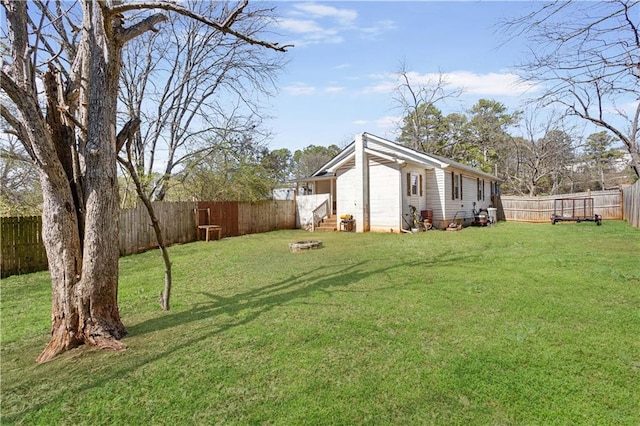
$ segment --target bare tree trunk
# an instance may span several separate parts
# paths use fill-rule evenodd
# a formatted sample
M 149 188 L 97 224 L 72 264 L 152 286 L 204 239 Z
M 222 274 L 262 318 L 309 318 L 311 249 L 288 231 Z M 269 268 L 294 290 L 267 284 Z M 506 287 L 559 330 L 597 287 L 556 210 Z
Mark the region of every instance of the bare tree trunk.
M 100 5 L 95 0 L 85 0 L 85 26 L 91 23 L 88 39 L 88 59 L 90 67 L 88 101 L 88 115 L 92 119 L 87 123 L 85 192 L 86 212 L 84 246 L 85 258 L 78 296 L 82 308 L 80 321 L 87 342 L 98 346 L 120 349 L 124 346 L 119 341 L 127 332 L 120 318 L 117 302 L 119 248 L 118 241 L 118 192 L 116 138 L 115 129 L 119 72 L 121 61 L 121 48 L 109 32 L 113 31 L 110 19 L 104 16 Z
M 160 296 L 160 303 L 163 310 L 168 311 L 170 308 L 170 297 L 172 281 L 171 268 L 171 263 L 169 255 L 157 217 L 152 203 L 145 191 L 136 167 L 133 162 L 131 144 L 134 139 L 135 135 L 139 130 L 140 123 L 140 119 L 133 119 L 125 125 L 123 129 L 118 136 L 116 143 L 119 152 L 122 146 L 126 146 L 126 150 L 127 158 L 118 157 L 118 161 L 125 167 L 134 183 L 138 197 L 142 201 L 146 208 L 154 230 L 158 244 L 161 250 L 165 267 L 164 289 Z
M 118 193 L 116 164 L 115 123 L 120 47 L 109 40 L 100 7 L 91 0 L 85 0 L 82 5 L 84 12 L 83 39 L 86 44 L 81 61 L 90 68 L 86 81 L 88 110 L 83 116 L 92 118 L 86 122 L 84 193 L 84 205 L 78 205 L 80 200 L 73 198 L 69 180 L 71 172 L 66 168 L 67 176 L 63 175 L 65 161 L 60 162 L 61 167 L 48 171 L 42 180 L 44 204 L 43 221 L 43 238 L 49 258 L 53 292 L 51 340 L 36 362 L 46 362 L 65 350 L 84 343 L 115 350 L 125 348 L 119 340 L 127 333 L 120 317 L 117 302 L 118 270 Z M 56 148 L 72 145 L 63 139 L 67 133 L 53 129 Z M 54 118 L 56 111 L 49 111 L 49 124 L 64 122 Z M 84 213 L 84 235 L 80 235 L 79 223 Z M 60 158 L 62 149 L 57 151 Z
M 51 359 L 61 352 L 77 346 L 83 342 L 83 337 L 79 331 L 79 315 L 77 303 L 73 303 L 80 281 L 82 265 L 82 254 L 76 212 L 68 181 L 61 168 L 52 168 L 48 174 L 41 173 L 41 184 L 43 192 L 42 236 L 47 253 L 52 286 L 52 315 L 51 338 L 48 344 L 38 358 L 36 362 L 44 362 Z

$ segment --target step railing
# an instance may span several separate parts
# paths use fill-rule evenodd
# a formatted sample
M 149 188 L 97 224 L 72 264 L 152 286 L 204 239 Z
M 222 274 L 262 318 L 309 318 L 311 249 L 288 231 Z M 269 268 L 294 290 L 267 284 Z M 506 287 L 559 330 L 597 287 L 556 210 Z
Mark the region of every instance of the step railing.
M 324 218 L 329 216 L 329 204 L 328 200 L 325 200 L 317 207 L 313 210 L 312 215 L 313 219 L 312 220 L 312 227 L 311 232 L 315 231 L 316 227 L 318 227 Z

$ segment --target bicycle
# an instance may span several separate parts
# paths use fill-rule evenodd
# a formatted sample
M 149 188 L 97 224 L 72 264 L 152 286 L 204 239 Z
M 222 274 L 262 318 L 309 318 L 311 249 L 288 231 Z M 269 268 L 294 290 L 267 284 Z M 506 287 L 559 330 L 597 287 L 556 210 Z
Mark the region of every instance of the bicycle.
M 412 230 L 415 229 L 426 231 L 430 230 L 433 226 L 432 223 L 426 221 L 424 217 L 418 212 L 416 207 L 409 205 L 409 213 L 405 214 L 407 218 L 403 218 L 405 222 Z

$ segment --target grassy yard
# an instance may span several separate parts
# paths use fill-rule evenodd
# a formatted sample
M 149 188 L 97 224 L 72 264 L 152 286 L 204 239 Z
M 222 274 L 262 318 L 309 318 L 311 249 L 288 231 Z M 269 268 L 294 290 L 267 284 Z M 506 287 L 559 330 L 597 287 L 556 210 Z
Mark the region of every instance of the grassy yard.
M 414 235 L 332 233 L 310 234 L 303 231 L 284 231 L 171 247 L 174 281 L 171 312 L 160 312 L 157 300 L 162 287 L 162 261 L 157 251 L 121 259 L 120 309 L 130 334 L 124 340 L 129 350 L 117 353 L 78 348 L 42 366 L 33 362 L 47 341 L 50 317 L 50 286 L 46 272 L 4 279 L 1 288 L 1 423 L 48 424 L 382 424 L 545 424 L 640 424 L 640 231 L 622 222 L 606 221 L 599 227 L 592 223 L 532 224 L 503 223 L 487 228 L 468 228 L 458 232 L 433 231 Z M 287 243 L 312 238 L 323 240 L 323 249 L 290 254 Z

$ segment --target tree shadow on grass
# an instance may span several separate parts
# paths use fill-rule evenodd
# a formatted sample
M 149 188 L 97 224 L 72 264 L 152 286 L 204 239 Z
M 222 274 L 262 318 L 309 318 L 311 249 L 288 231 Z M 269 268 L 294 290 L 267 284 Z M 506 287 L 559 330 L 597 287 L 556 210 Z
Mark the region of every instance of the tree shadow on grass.
M 381 274 L 389 274 L 400 269 L 428 265 L 434 258 L 427 260 L 419 258 L 374 269 L 367 268 L 370 261 L 364 261 L 347 266 L 341 265 L 317 268 L 312 271 L 290 277 L 284 280 L 226 297 L 208 293 L 200 293 L 208 298 L 208 301 L 195 304 L 191 309 L 159 316 L 129 327 L 129 336 L 133 337 L 174 328 L 178 328 L 185 325 L 218 317 L 225 318 L 218 323 L 207 321 L 205 327 L 198 328 L 188 339 L 158 340 L 160 348 L 151 354 L 131 357 L 129 361 L 115 363 L 90 376 L 89 380 L 82 382 L 74 382 L 71 378 L 66 381 L 67 386 L 61 387 L 57 395 L 47 394 L 46 399 L 29 401 L 28 407 L 19 413 L 2 416 L 3 421 L 10 422 L 20 421 L 24 416 L 51 404 L 55 405 L 63 402 L 70 394 L 78 394 L 125 377 L 146 365 L 159 361 L 178 351 L 192 347 L 202 340 L 230 329 L 250 323 L 269 311 L 293 301 L 303 301 L 316 293 L 321 292 L 331 295 L 367 278 Z M 453 256 L 446 252 L 435 259 L 439 264 L 460 264 L 466 255 L 461 256 L 457 253 Z M 62 356 L 51 363 L 70 362 Z M 16 383 L 15 391 L 26 385 Z M 375 291 L 381 288 L 376 286 Z
M 441 266 L 462 264 L 466 257 L 473 258 L 473 253 L 465 254 L 447 252 L 428 259 L 418 258 L 371 270 L 365 266 L 371 261 L 362 261 L 349 266 L 339 265 L 325 266 L 287 278 L 287 279 L 226 297 L 210 293 L 201 292 L 209 301 L 197 303 L 190 309 L 159 316 L 128 327 L 129 337 L 139 336 L 147 333 L 160 331 L 215 317 L 231 318 L 210 329 L 210 334 L 220 333 L 234 327 L 249 323 L 265 313 L 294 300 L 302 300 L 322 291 L 330 296 L 337 288 L 344 288 L 372 276 L 391 273 L 396 270 L 420 266 L 427 266 L 434 262 Z
M 316 293 L 321 292 L 331 295 L 334 290 L 360 281 L 370 276 L 411 265 L 399 264 L 374 270 L 368 270 L 364 267 L 368 262 L 365 261 L 348 266 L 322 267 L 303 274 L 299 274 L 278 282 L 243 292 L 227 297 L 205 292 L 198 292 L 209 300 L 204 302 L 196 303 L 191 309 L 159 316 L 129 327 L 129 337 L 139 336 L 143 334 L 180 326 L 214 317 L 223 317 L 226 319 L 210 330 L 211 334 L 219 333 L 234 327 L 249 323 L 265 313 L 292 301 L 306 299 Z

